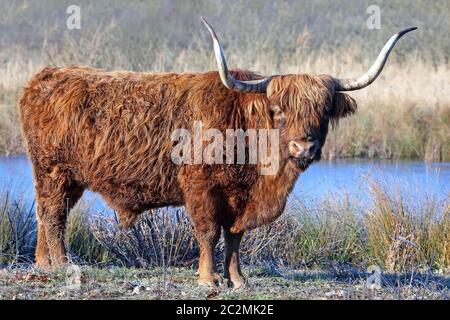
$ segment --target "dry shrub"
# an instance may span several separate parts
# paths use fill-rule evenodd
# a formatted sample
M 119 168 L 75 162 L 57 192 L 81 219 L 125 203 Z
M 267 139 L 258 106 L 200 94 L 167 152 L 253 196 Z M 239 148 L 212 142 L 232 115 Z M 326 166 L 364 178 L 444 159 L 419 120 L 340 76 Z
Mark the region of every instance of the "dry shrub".
M 337 200 L 331 194 L 327 200 L 306 204 L 299 200 L 292 200 L 283 215 L 272 224 L 247 232 L 241 246 L 242 261 L 246 265 L 286 266 L 292 268 L 320 268 L 339 263 L 364 268 L 371 264 L 377 264 L 386 271 L 407 271 L 425 269 L 448 271 L 450 267 L 450 206 L 447 199 L 442 204 L 430 197 L 419 203 L 408 201 L 404 192 L 395 193 L 387 186 L 379 182 L 373 182 L 369 193 L 373 202 L 361 205 L 354 199 Z M 72 259 L 78 263 L 123 265 L 129 267 L 145 267 L 194 266 L 197 262 L 199 250 L 190 221 L 183 208 L 167 208 L 152 210 L 141 215 L 136 224 L 131 229 L 121 229 L 115 216 L 104 214 L 94 215 L 89 207 L 82 203 L 74 208 L 69 217 L 66 233 L 67 246 Z M 0 263 L 32 261 L 36 239 L 36 228 L 33 205 L 28 205 L 20 201 L 12 201 L 6 192 L 0 196 Z M 217 257 L 219 264 L 223 259 L 223 240 L 218 244 Z
M 373 204 L 365 216 L 364 224 L 367 236 L 368 257 L 388 271 L 401 271 L 413 268 L 425 268 L 429 267 L 443 270 L 449 267 L 450 255 L 450 225 L 449 206 L 447 202 L 441 205 L 429 199 L 414 208 L 407 206 L 402 194 L 390 194 L 379 185 L 372 185 Z
M 198 249 L 190 222 L 183 210 L 179 208 L 165 208 L 148 211 L 142 214 L 134 226 L 129 229 L 121 229 L 118 224 L 116 217 L 99 217 L 95 219 L 91 229 L 96 238 L 114 259 L 124 265 L 130 267 L 175 266 L 189 265 L 194 261 L 198 254 Z
M 251 231 L 245 238 L 243 245 L 243 251 L 250 263 L 276 261 L 282 264 L 286 264 L 292 267 L 323 267 L 333 261 L 342 261 L 347 263 L 360 264 L 363 259 L 364 249 L 361 233 L 361 225 L 352 207 L 347 202 L 330 202 L 326 201 L 313 208 L 307 206 L 297 201 L 289 207 L 288 212 L 281 217 L 271 225 Z
M 21 199 L 13 200 L 10 196 L 10 192 L 6 192 L 0 195 L 0 264 L 9 263 L 32 262 L 36 240 L 36 223 L 34 217 L 34 205 L 29 206 L 25 205 Z
M 104 247 L 95 237 L 91 229 L 93 218 L 91 214 L 92 210 L 91 211 L 85 202 L 81 202 L 71 210 L 68 220 L 65 233 L 66 237 L 66 242 L 70 258 L 78 263 L 100 264 L 105 263 L 110 261 L 108 251 Z
M 242 261 L 246 264 L 274 263 L 294 267 L 318 267 L 326 265 L 331 261 L 342 261 L 357 264 L 362 261 L 363 248 L 360 224 L 348 205 L 330 203 L 314 209 L 309 209 L 299 204 L 292 206 L 286 214 L 270 225 L 253 230 L 246 234 L 242 243 L 241 252 Z M 126 266 L 140 267 L 157 266 L 169 266 L 192 265 L 198 258 L 198 247 L 194 236 L 194 232 L 187 216 L 183 209 L 158 209 L 147 212 L 142 215 L 134 227 L 128 230 L 123 230 L 119 228 L 117 221 L 114 217 L 97 217 L 91 230 L 102 246 L 108 251 L 110 256 Z M 220 239 L 216 254 L 219 264 L 223 259 L 223 241 Z

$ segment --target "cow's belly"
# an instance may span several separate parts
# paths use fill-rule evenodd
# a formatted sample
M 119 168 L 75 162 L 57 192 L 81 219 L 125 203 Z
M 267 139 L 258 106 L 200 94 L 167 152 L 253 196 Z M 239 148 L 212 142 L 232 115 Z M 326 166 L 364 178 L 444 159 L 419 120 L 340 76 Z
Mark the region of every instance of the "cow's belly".
M 112 208 L 118 211 L 128 211 L 138 213 L 151 209 L 168 206 L 178 206 L 184 204 L 184 200 L 183 193 L 175 176 L 169 174 L 169 177 L 166 176 L 162 179 L 155 177 L 131 181 L 127 179 L 112 178 L 106 179 L 97 179 L 92 182 L 87 184 L 87 188 L 101 195 L 107 204 Z
M 109 206 L 118 211 L 129 211 L 139 213 L 150 209 L 168 206 L 178 206 L 183 204 L 183 195 L 181 191 L 178 187 L 174 187 L 171 192 L 151 189 L 141 189 L 140 187 L 136 188 L 132 186 L 122 186 L 117 188 L 115 192 L 107 192 L 110 190 L 93 190 L 101 195 Z

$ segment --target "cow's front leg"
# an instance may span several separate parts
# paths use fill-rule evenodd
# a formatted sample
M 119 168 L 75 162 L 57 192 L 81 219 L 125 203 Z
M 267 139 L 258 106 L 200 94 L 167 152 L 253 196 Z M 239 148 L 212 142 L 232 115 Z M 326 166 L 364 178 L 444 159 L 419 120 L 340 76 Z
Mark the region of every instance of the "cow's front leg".
M 224 231 L 225 249 L 225 255 L 224 272 L 225 278 L 229 280 L 233 285 L 234 289 L 245 287 L 247 283 L 241 271 L 239 257 L 239 247 L 243 236 L 243 232 L 235 234 L 231 233 L 229 230 L 225 229 Z
M 202 285 L 207 285 L 214 286 L 222 284 L 223 280 L 216 268 L 215 257 L 215 249 L 221 234 L 221 227 L 219 223 L 219 209 L 221 206 L 219 199 L 220 195 L 218 195 L 209 188 L 208 190 L 207 179 L 198 179 L 195 184 L 190 184 L 185 193 L 185 207 L 190 216 L 194 226 L 196 238 L 199 244 L 200 250 L 199 266 L 198 268 L 199 276 L 198 283 Z
M 217 271 L 215 257 L 215 248 L 220 237 L 220 226 L 216 225 L 215 223 L 202 221 L 196 224 L 195 228 L 196 232 L 196 237 L 199 243 L 200 249 L 200 254 L 198 271 L 199 275 L 198 283 L 201 285 L 215 286 L 223 284 L 223 278 Z

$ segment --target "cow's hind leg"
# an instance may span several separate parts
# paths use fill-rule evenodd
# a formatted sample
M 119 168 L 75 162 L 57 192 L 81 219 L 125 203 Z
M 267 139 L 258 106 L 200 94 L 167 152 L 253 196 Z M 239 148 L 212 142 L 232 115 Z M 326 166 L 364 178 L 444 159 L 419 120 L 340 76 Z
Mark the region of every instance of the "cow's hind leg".
M 64 174 L 56 174 L 55 170 L 53 175 L 39 178 L 36 185 L 38 230 L 38 241 L 36 249 L 36 264 L 40 267 L 47 269 L 54 269 L 63 266 L 67 260 L 64 242 L 64 233 L 68 214 L 72 207 L 75 205 L 82 195 L 84 188 L 73 181 L 69 180 Z
M 246 280 L 242 274 L 240 266 L 239 255 L 239 248 L 243 233 L 239 233 L 235 234 L 231 233 L 228 229 L 224 229 L 225 251 L 225 255 L 224 272 L 225 278 L 229 280 L 233 285 L 235 289 L 241 288 L 246 286 Z
M 43 224 L 39 217 L 40 217 L 39 210 L 38 206 L 36 209 L 37 225 L 38 223 L 37 230 L 38 234 L 37 235 L 37 242 L 35 255 L 36 257 L 36 265 L 40 268 L 46 270 L 51 270 L 51 264 L 49 251 L 45 234 L 45 229 Z

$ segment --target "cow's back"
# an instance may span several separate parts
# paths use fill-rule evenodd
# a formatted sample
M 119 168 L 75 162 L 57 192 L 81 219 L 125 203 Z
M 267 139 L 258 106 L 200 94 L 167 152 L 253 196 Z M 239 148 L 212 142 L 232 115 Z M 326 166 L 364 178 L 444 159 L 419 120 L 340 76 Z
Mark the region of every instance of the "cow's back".
M 170 159 L 172 144 L 170 137 L 174 129 L 189 126 L 186 119 L 191 119 L 189 108 L 185 102 L 190 79 L 196 75 L 186 75 L 186 80 L 175 74 L 158 74 L 123 72 L 111 73 L 89 68 L 77 67 L 68 68 L 45 68 L 31 79 L 25 88 L 20 101 L 20 117 L 29 155 L 36 172 L 51 171 L 55 166 L 66 171 L 76 181 L 85 187 L 101 193 L 114 208 L 139 211 L 143 208 L 154 207 L 182 203 L 182 194 L 177 181 L 177 168 Z M 175 85 L 177 81 L 186 81 L 186 92 L 180 92 L 180 86 Z

